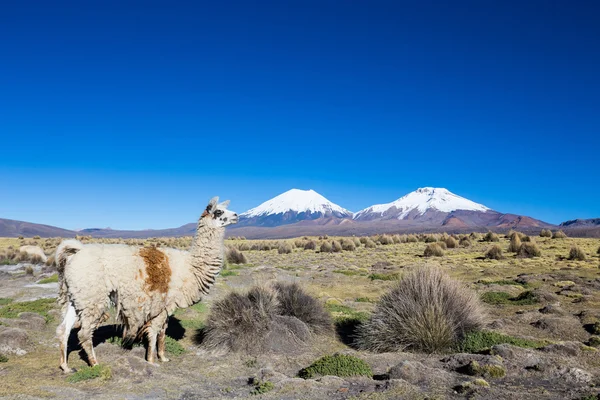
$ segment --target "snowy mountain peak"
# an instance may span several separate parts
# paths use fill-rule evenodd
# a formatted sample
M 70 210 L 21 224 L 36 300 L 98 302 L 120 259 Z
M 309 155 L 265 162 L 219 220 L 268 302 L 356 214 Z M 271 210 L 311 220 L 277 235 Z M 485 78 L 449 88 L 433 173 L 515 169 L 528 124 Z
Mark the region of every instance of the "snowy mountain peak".
M 447 213 L 457 210 L 464 210 L 485 212 L 491 209 L 483 205 L 471 201 L 467 199 L 454 194 L 444 188 L 424 187 L 410 193 L 391 203 L 375 205 L 360 211 L 354 214 L 354 219 L 361 219 L 387 216 L 399 219 L 404 219 L 410 215 L 417 216 L 421 215 L 430 210 L 434 210 Z
M 313 214 L 320 213 L 328 216 L 333 214 L 337 216 L 344 216 L 348 217 L 353 216 L 351 212 L 333 203 L 318 193 L 313 190 L 309 190 L 291 189 L 241 214 L 240 217 L 247 218 L 262 217 L 262 216 L 282 214 L 289 212 L 302 213 L 309 213 Z

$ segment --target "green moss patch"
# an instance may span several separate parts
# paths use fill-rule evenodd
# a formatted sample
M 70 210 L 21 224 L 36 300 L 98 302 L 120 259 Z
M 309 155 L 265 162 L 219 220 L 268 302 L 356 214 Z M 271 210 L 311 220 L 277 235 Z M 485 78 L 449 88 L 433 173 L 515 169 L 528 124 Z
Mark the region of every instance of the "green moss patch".
M 395 273 L 385 274 L 378 273 L 374 273 L 367 276 L 372 280 L 378 280 L 391 281 L 398 280 L 399 278 L 399 274 Z
M 13 302 L 13 299 L 7 298 L 0 298 L 0 306 L 1 306 L 9 304 Z
M 251 392 L 252 395 L 257 395 L 266 393 L 274 389 L 274 385 L 272 382 L 268 381 L 253 380 L 252 384 L 254 388 Z
M 299 371 L 298 376 L 304 379 L 310 379 L 319 376 L 331 375 L 340 377 L 357 376 L 365 376 L 372 377 L 373 373 L 369 365 L 364 361 L 354 356 L 339 354 L 334 354 L 336 355 L 322 357 L 309 366 Z
M 166 336 L 165 341 L 165 350 L 169 353 L 176 356 L 185 353 L 185 349 L 179 342 L 172 338 L 168 336 Z
M 489 304 L 496 305 L 501 305 L 505 304 L 512 305 L 530 305 L 538 303 L 537 299 L 533 292 L 529 291 L 522 292 L 522 293 L 515 297 L 511 296 L 509 293 L 503 292 L 491 291 L 483 293 L 480 297 L 482 301 Z

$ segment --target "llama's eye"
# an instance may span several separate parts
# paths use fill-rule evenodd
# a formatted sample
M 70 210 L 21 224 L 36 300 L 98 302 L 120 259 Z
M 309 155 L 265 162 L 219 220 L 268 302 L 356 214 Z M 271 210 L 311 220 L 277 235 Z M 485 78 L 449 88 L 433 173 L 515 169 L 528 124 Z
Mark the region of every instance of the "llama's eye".
M 215 216 L 216 217 L 220 217 L 223 213 L 223 211 L 221 210 L 217 210 L 217 212 L 216 210 L 214 214 Z

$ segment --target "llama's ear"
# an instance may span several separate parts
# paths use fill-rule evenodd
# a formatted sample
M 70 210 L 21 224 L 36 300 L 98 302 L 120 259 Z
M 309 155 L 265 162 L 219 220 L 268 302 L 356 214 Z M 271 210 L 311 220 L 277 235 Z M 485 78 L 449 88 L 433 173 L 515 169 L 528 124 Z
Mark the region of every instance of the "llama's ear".
M 227 208 L 230 203 L 230 200 L 227 200 L 219 204 L 219 207 L 226 208 Z
M 219 198 L 217 197 L 219 196 L 214 196 L 210 201 L 206 209 L 209 213 L 210 212 L 214 209 L 217 204 Z

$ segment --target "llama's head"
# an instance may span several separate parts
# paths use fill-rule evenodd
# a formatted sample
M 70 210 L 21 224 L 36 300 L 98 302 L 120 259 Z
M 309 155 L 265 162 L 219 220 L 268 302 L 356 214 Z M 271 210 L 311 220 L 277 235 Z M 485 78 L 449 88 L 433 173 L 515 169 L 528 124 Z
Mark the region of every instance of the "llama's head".
M 218 205 L 218 197 L 213 197 L 210 201 L 202 215 L 199 222 L 205 225 L 217 228 L 218 227 L 224 227 L 238 222 L 238 214 L 232 211 L 226 209 L 229 204 L 229 200 L 223 202 Z

